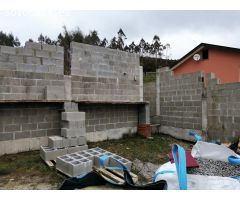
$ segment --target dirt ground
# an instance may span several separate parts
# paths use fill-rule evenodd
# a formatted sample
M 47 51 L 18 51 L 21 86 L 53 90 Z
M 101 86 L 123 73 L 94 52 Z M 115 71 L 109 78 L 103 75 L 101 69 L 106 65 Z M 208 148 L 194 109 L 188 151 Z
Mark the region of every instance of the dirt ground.
M 4 155 L 0 157 L 0 189 L 9 189 L 7 190 L 16 189 L 36 189 L 53 190 L 58 188 L 63 181 L 65 177 L 57 172 L 54 168 L 49 168 L 41 159 L 39 155 L 39 151 L 34 151 L 30 152 L 27 152 L 9 155 Z M 140 165 L 153 166 L 154 171 L 157 166 L 158 166 L 168 161 L 168 153 L 171 149 L 172 144 L 176 143 L 182 145 L 186 149 L 191 149 L 192 143 L 187 142 L 175 139 L 169 136 L 158 134 L 159 135 L 154 135 L 152 139 L 146 139 L 139 136 L 127 136 L 119 140 L 110 140 L 101 142 L 93 143 L 89 143 L 89 148 L 95 147 L 99 147 L 109 151 L 120 155 L 132 161 L 134 165 Z M 146 178 L 143 173 L 136 169 L 140 166 L 135 166 L 132 171 L 138 175 L 140 180 L 144 181 Z

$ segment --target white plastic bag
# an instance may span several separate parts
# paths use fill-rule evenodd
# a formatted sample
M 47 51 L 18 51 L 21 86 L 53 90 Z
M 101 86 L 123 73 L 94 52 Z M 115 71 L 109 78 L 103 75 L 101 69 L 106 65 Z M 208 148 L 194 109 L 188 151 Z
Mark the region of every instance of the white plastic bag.
M 191 153 L 194 158 L 197 158 L 210 159 L 219 161 L 228 162 L 228 157 L 231 156 L 235 156 L 240 158 L 240 156 L 235 153 L 235 152 L 223 145 L 214 144 L 201 141 L 197 141 L 197 142 L 193 147 Z
M 224 177 L 213 176 L 193 175 L 187 174 L 187 189 L 190 190 L 240 190 L 240 182 L 237 180 L 232 178 Z M 167 181 L 169 191 L 170 190 L 179 190 L 179 188 L 178 175 L 177 175 L 175 163 L 172 163 L 168 162 L 159 167 L 155 174 L 157 174 L 160 172 L 174 171 L 174 173 L 165 173 L 157 175 L 154 181 L 165 180 Z

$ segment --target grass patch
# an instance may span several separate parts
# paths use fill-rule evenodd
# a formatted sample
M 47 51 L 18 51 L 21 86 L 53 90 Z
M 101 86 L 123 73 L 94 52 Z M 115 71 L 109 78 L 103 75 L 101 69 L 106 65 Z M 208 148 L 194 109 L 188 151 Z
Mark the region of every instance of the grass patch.
M 5 187 L 10 188 L 9 184 L 9 180 L 12 179 L 13 184 L 17 185 L 32 184 L 36 186 L 40 184 L 53 184 L 53 185 L 61 183 L 63 181 L 63 177 L 58 174 L 55 168 L 50 168 L 44 163 L 40 157 L 39 151 L 33 151 L 31 152 L 27 152 L 9 155 L 4 155 L 0 157 L 0 189 Z M 187 149 L 191 148 L 192 143 L 187 142 L 175 139 L 169 136 L 164 135 L 160 134 L 155 134 L 152 139 L 146 139 L 138 135 L 130 136 L 126 136 L 121 139 L 117 140 L 109 140 L 101 142 L 92 143 L 88 143 L 89 148 L 95 147 L 99 147 L 122 156 L 132 161 L 136 158 L 144 162 L 150 162 L 156 164 L 162 164 L 168 161 L 168 153 L 171 149 L 172 144 L 176 143 L 181 145 Z M 137 171 L 133 169 L 134 173 L 139 175 L 139 181 L 145 181 L 145 178 L 140 175 Z
M 47 166 L 42 160 L 40 157 L 39 151 L 33 151 L 31 152 L 27 152 L 15 154 L 8 155 L 4 155 L 0 157 L 0 176 L 3 175 L 15 176 L 15 177 L 19 176 L 23 176 L 34 177 L 34 176 L 41 177 L 44 179 L 44 176 L 46 179 L 44 180 L 48 183 L 55 183 L 63 180 L 63 179 L 59 176 L 54 168 L 52 169 Z
M 125 136 L 121 139 L 117 140 L 109 140 L 101 142 L 91 143 L 88 144 L 90 148 L 98 146 L 99 147 L 109 151 L 120 155 L 132 161 L 137 158 L 138 159 L 144 162 L 150 162 L 156 164 L 162 164 L 168 161 L 169 160 L 167 155 L 171 149 L 172 144 L 176 143 L 181 145 L 186 149 L 191 149 L 191 147 L 192 143 L 175 139 L 175 138 L 166 135 L 160 134 L 155 134 L 154 136 L 153 134 L 153 139 L 146 139 L 138 135 L 130 136 Z

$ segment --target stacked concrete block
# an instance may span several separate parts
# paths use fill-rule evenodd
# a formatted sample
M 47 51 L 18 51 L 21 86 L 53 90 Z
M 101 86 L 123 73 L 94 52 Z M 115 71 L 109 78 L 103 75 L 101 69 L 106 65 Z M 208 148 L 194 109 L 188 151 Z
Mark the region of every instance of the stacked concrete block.
M 103 167 L 100 163 L 100 157 L 106 155 L 109 157 L 103 161 L 104 163 L 104 167 L 120 167 L 119 163 L 116 160 L 123 164 L 129 171 L 131 168 L 132 162 L 122 157 L 112 153 L 104 150 L 98 147 L 90 149 L 81 151 L 80 151 L 62 156 L 57 157 L 56 162 L 56 169 L 71 177 L 80 176 L 85 174 L 91 171 L 93 167 L 98 167 L 96 168 Z
M 56 161 L 56 169 L 71 177 L 73 177 L 81 175 L 86 174 L 92 171 L 92 160 L 89 159 L 75 153 L 76 154 L 66 154 L 68 155 L 58 157 Z
M 63 112 L 62 115 L 62 127 L 63 127 L 61 131 L 61 135 L 64 137 L 68 138 L 72 138 L 84 136 L 86 132 L 85 123 L 85 112 Z
M 84 144 L 86 145 L 66 146 L 68 147 L 58 148 L 53 148 L 48 145 L 49 146 L 41 146 L 40 150 L 40 154 L 41 158 L 45 161 L 56 160 L 57 157 L 60 156 L 67 154 L 73 153 L 79 151 L 85 150 L 88 149 L 88 145 Z
M 84 150 L 88 148 L 85 135 L 86 134 L 85 125 L 85 113 L 83 112 L 78 112 L 78 105 L 75 103 L 69 102 L 65 102 L 63 108 L 67 111 L 71 110 L 71 112 L 62 112 L 61 114 L 62 126 L 61 132 L 61 136 L 53 136 L 48 138 L 48 148 L 52 149 L 55 151 L 60 151 L 61 153 L 62 149 L 64 149 L 69 153 L 75 153 L 73 152 Z M 41 153 L 43 154 L 48 154 L 50 152 L 43 151 L 41 148 Z M 42 157 L 47 158 L 49 157 L 47 155 Z
M 139 66 L 139 56 L 136 54 L 115 50 L 98 47 L 89 45 L 72 42 L 71 45 L 71 64 L 72 86 L 72 96 L 73 100 L 78 101 L 92 101 L 109 102 L 113 101 L 122 102 L 138 102 L 142 101 L 142 84 L 141 80 L 142 73 L 139 72 L 143 69 Z
M 67 148 L 59 149 L 54 149 L 47 146 L 41 146 L 40 150 L 40 154 L 41 158 L 45 161 L 55 160 L 58 156 L 64 155 L 68 153 Z

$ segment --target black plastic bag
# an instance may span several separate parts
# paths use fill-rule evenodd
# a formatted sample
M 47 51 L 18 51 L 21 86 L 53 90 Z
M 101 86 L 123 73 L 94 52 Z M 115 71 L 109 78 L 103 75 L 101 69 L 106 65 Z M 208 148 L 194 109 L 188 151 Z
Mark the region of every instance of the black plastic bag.
M 85 188 L 91 186 L 98 186 L 109 185 L 117 189 L 137 190 L 165 190 L 167 189 L 167 185 L 166 181 L 162 180 L 152 183 L 144 185 L 136 185 L 133 181 L 131 176 L 127 170 L 124 170 L 124 181 L 126 181 L 122 184 L 117 184 L 109 181 L 105 179 L 102 175 L 97 172 L 93 171 L 84 176 L 80 178 L 76 177 L 66 179 L 59 188 L 59 190 L 69 190 L 80 189 Z

